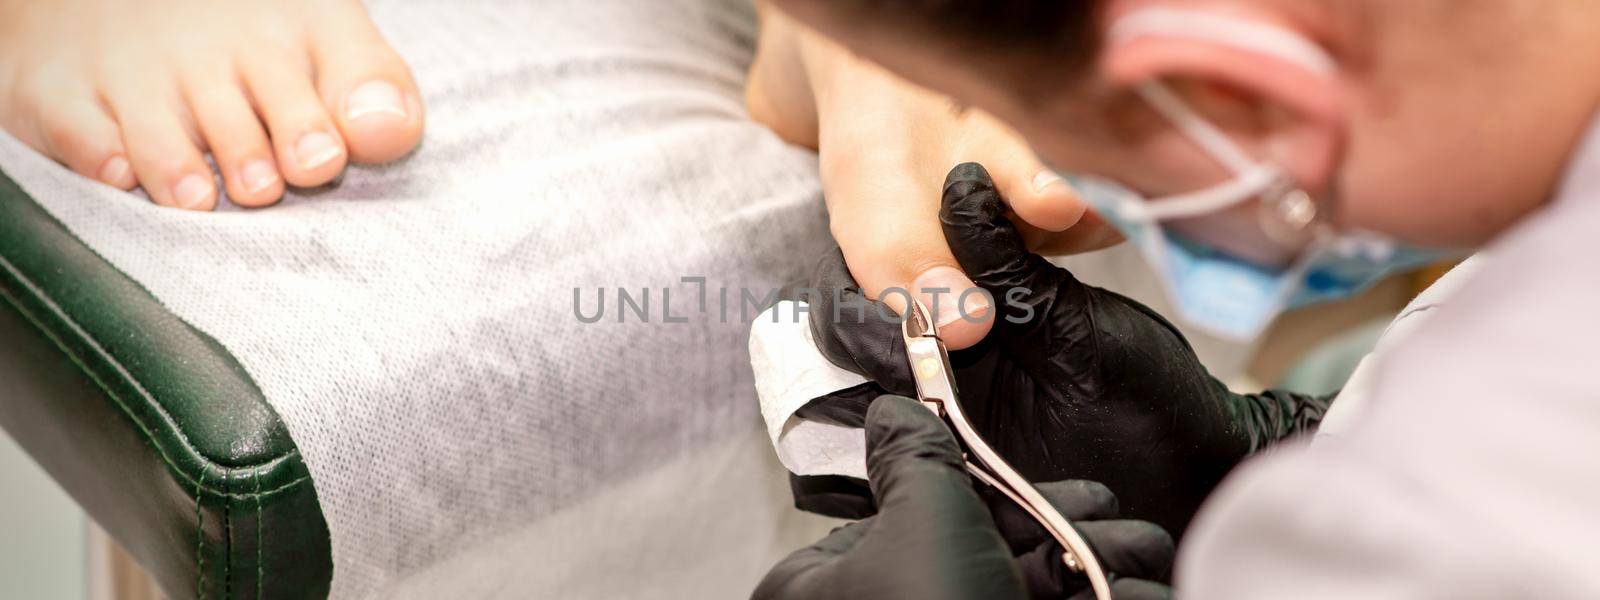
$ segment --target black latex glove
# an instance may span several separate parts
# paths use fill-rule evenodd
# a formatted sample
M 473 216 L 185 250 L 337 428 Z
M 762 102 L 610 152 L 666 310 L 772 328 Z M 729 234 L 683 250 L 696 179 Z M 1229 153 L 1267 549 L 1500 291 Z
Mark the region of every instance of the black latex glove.
M 988 443 L 1031 481 L 1083 479 L 1103 482 L 1121 499 L 1127 516 L 1149 520 L 1181 535 L 1204 496 L 1246 455 L 1290 434 L 1316 427 L 1331 400 L 1282 392 L 1236 395 L 1211 376 L 1175 327 L 1150 309 L 1123 296 L 1079 282 L 1070 273 L 1027 251 L 985 169 L 970 163 L 956 167 L 947 178 L 941 212 L 946 238 L 963 269 L 978 285 L 992 292 L 1000 315 L 988 337 L 976 347 L 951 354 L 961 403 Z M 894 312 L 865 299 L 837 250 L 821 262 L 812 284 L 817 293 L 809 313 L 814 336 L 829 361 L 875 381 L 811 403 L 799 413 L 802 417 L 858 426 L 868 401 L 884 391 L 908 395 L 914 392 L 899 325 L 881 318 Z M 820 480 L 801 478 L 796 483 L 797 506 L 810 510 L 846 515 L 866 509 L 835 489 L 832 496 L 808 496 Z M 1030 292 L 1007 297 L 1007 291 L 1023 288 Z
M 908 397 L 884 396 L 872 403 L 865 417 L 868 479 L 877 503 L 877 515 L 840 528 L 812 546 L 797 551 L 774 567 L 752 595 L 757 600 L 828 600 L 1093 598 L 1085 579 L 1068 571 L 1060 558 L 1062 550 L 1027 514 L 1000 496 L 988 504 L 974 488 L 952 433 L 932 412 Z M 1174 552 L 1173 539 L 1158 527 L 1146 522 L 1109 519 L 1116 516 L 1116 498 L 1103 486 L 1091 482 L 1069 481 L 1038 486 L 1042 494 L 1067 516 L 1095 550 L 1102 564 L 1113 577 L 1113 596 L 1119 600 L 1170 599 L 1170 589 L 1161 583 L 1169 577 Z

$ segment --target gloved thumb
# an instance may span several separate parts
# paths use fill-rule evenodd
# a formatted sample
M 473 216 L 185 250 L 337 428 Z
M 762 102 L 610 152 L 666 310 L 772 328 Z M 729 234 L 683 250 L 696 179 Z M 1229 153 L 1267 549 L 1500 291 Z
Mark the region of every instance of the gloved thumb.
M 964 163 L 951 169 L 944 184 L 940 217 L 946 239 L 957 259 L 975 282 L 982 286 L 999 287 L 1025 284 L 1050 267 L 1042 258 L 1030 252 L 1017 228 L 1006 216 L 1006 206 L 987 170 L 978 163 Z M 1038 263 L 1044 263 L 1045 269 L 1038 268 Z
M 878 504 L 871 539 L 862 541 L 871 551 L 889 557 L 874 561 L 874 565 L 899 564 L 921 565 L 926 571 L 918 571 L 917 583 L 895 598 L 972 597 L 1022 598 L 1022 585 L 1010 552 L 965 468 L 955 437 L 940 419 L 918 402 L 899 396 L 880 396 L 869 409 L 866 423 L 868 480 Z M 967 592 L 953 592 L 951 586 L 967 588 Z M 879 593 L 859 597 L 886 597 Z M 983 595 L 975 594 L 976 588 L 984 589 Z
M 977 163 L 965 163 L 954 168 L 947 176 L 940 215 L 946 239 L 962 268 L 977 284 L 996 296 L 994 305 L 1000 307 L 1000 314 L 1015 322 L 1032 321 L 1039 315 L 1033 314 L 1047 308 L 1049 303 L 1074 298 L 1059 298 L 1057 294 L 1063 283 L 1071 283 L 1073 289 L 1082 287 L 1068 272 L 1053 265 L 1037 254 L 1030 252 L 1022 235 L 1006 215 L 1006 207 L 986 169 Z M 997 320 L 996 327 L 1005 326 Z
M 934 508 L 970 506 L 987 513 L 982 502 L 973 489 L 958 444 L 948 427 L 930 410 L 915 400 L 899 396 L 885 395 L 875 400 L 868 410 L 866 421 L 867 465 L 869 483 L 881 514 L 896 509 L 918 512 Z

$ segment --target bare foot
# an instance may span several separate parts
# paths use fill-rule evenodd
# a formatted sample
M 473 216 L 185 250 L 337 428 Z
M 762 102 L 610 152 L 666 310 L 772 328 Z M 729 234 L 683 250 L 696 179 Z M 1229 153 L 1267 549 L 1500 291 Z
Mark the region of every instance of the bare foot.
M 787 142 L 815 150 L 818 146 L 818 114 L 799 37 L 815 35 L 802 29 L 786 16 L 767 6 L 765 0 L 758 0 L 759 31 L 758 46 L 747 77 L 745 99 L 747 110 L 754 120 L 766 126 Z
M 138 185 L 158 204 L 196 210 L 212 210 L 218 198 L 214 177 L 203 156 L 212 154 L 230 200 L 244 206 L 265 206 L 280 200 L 286 186 L 316 186 L 334 179 L 349 161 L 375 163 L 398 159 L 417 145 L 423 129 L 423 106 L 406 64 L 386 43 L 358 0 L 157 0 L 142 2 L 91 0 L 0 0 L 0 125 L 27 144 L 85 176 L 126 190 Z
M 855 278 L 867 293 L 901 309 L 904 295 L 882 293 L 896 288 L 919 294 L 928 306 L 935 306 L 943 335 L 954 349 L 980 341 L 989 330 L 989 321 L 973 322 L 993 312 L 970 302 L 960 312 L 948 311 L 961 296 L 977 302 L 978 294 L 962 295 L 975 285 L 962 273 L 947 244 L 938 217 L 941 188 L 950 169 L 964 161 L 985 164 L 1035 250 L 1067 253 L 1101 248 L 1120 240 L 1115 231 L 1092 214 L 1067 184 L 1044 167 L 1018 135 L 984 112 L 960 109 L 947 98 L 915 86 L 862 59 L 758 2 L 762 22 L 757 52 L 748 77 L 745 96 L 748 113 L 789 143 L 817 149 L 832 231 Z M 943 289 L 935 299 L 924 291 Z

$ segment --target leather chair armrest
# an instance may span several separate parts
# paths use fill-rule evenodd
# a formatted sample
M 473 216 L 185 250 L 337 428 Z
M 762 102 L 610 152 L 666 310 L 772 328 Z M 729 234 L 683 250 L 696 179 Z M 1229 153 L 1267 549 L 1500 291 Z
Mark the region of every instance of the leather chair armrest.
M 0 171 L 0 424 L 175 598 L 326 597 L 332 571 L 329 535 L 311 478 L 289 432 L 248 374 L 223 347 L 167 310 L 152 295 L 89 248 Z

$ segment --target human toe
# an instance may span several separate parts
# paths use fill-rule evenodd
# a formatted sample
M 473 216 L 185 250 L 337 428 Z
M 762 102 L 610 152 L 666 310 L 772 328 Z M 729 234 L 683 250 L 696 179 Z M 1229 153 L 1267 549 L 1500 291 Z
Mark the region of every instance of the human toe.
M 200 78 L 189 84 L 187 93 L 191 111 L 221 173 L 230 200 L 236 204 L 249 207 L 265 206 L 280 199 L 284 191 L 284 182 L 273 156 L 273 150 L 268 137 L 243 91 L 228 78 Z
M 20 101 L 14 105 L 17 112 L 6 121 L 25 124 L 15 128 L 19 139 L 82 175 L 122 189 L 130 189 L 138 183 L 123 146 L 118 124 L 98 101 L 94 90 L 73 79 L 57 75 L 41 74 L 20 85 L 17 94 Z
M 177 114 L 163 103 L 132 101 L 121 104 L 117 109 L 125 143 L 129 153 L 129 162 L 143 189 L 157 204 L 191 210 L 207 211 L 215 208 L 217 193 L 214 176 L 194 140 L 188 133 Z
M 363 12 L 332 19 L 318 30 L 315 36 L 314 59 L 317 63 L 318 90 L 344 138 L 352 159 L 359 163 L 383 163 L 401 158 L 415 148 L 422 136 L 424 118 L 422 102 L 409 70 L 404 61 L 385 41 Z
M 281 175 L 292 186 L 309 187 L 325 184 L 337 177 L 346 165 L 348 154 L 337 127 L 318 97 L 311 82 L 311 74 L 295 67 L 293 61 L 263 55 L 241 65 L 241 73 L 254 100 L 260 120 L 266 124 Z

